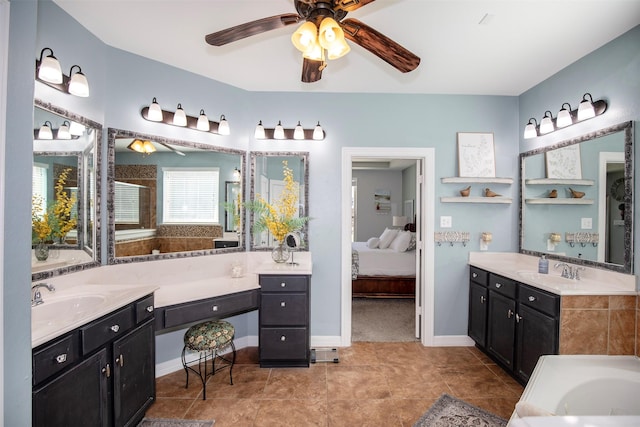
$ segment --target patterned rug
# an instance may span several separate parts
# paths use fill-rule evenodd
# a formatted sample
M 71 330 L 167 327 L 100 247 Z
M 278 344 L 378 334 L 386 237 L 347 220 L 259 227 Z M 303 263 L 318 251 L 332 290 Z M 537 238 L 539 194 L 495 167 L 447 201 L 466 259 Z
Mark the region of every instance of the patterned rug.
M 507 423 L 506 420 L 477 407 L 444 393 L 414 425 L 414 427 L 464 427 L 468 426 L 481 427 L 505 427 Z
M 169 419 L 144 418 L 138 425 L 137 427 L 212 427 L 216 421 L 213 420 L 206 421 L 192 420 Z

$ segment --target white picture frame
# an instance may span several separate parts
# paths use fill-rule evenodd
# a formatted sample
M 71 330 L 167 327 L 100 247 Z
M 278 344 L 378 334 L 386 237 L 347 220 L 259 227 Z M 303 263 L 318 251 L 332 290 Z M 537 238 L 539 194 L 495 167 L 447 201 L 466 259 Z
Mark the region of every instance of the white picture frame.
M 581 162 L 581 158 L 580 143 L 567 146 L 545 152 L 546 177 L 550 179 L 582 179 Z
M 489 177 L 496 178 L 495 154 L 494 137 L 493 133 L 475 133 L 457 132 L 458 162 L 458 173 L 459 177 Z

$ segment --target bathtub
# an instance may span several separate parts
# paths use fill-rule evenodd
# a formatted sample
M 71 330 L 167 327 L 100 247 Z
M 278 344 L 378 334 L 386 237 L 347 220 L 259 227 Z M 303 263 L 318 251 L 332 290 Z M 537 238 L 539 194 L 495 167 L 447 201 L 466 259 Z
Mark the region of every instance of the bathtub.
M 540 358 L 515 410 L 508 425 L 513 427 L 541 425 L 577 425 L 568 423 L 562 424 L 564 419 L 597 418 L 602 420 L 601 425 L 629 425 L 640 426 L 640 358 L 633 356 L 565 355 L 554 355 Z

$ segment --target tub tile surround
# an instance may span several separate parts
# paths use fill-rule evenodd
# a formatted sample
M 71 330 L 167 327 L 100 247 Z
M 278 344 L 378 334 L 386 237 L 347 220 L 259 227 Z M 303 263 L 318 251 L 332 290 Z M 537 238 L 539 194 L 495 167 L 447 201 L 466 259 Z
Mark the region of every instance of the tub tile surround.
M 588 281 L 589 286 L 582 286 L 580 280 L 564 287 L 543 286 L 522 276 L 517 272 L 530 271 L 537 271 L 538 257 L 515 253 L 470 252 L 469 264 L 524 283 L 561 295 L 560 330 L 560 354 L 623 355 L 640 355 L 640 304 L 635 282 L 635 276 L 621 273 L 587 267 L 581 272 L 583 280 Z M 559 271 L 553 269 L 553 260 L 549 272 L 549 276 L 559 276 Z

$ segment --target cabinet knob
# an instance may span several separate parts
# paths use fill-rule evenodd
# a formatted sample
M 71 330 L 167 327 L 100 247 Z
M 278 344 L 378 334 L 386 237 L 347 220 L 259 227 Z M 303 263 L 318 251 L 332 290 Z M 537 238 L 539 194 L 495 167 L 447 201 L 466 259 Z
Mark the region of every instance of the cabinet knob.
M 110 366 L 108 363 L 103 369 L 102 367 L 101 373 L 105 375 L 108 379 L 111 375 L 111 371 Z
M 532 302 L 536 300 L 536 297 L 532 296 L 529 296 L 528 299 L 531 303 Z
M 499 289 L 500 288 L 503 286 L 502 284 L 498 282 L 499 283 L 495 283 L 495 287 Z
M 522 319 L 523 321 L 523 317 L 518 314 L 516 314 L 516 322 L 518 322 L 519 323 Z
M 473 274 L 472 272 L 472 277 L 475 278 L 479 277 L 478 276 L 478 274 L 474 272 Z
M 110 326 L 110 330 L 114 332 L 115 333 L 117 333 L 121 327 L 117 324 Z
M 487 299 L 483 296 L 480 297 L 480 301 L 483 305 L 484 303 L 486 300 Z
M 285 306 L 286 308 L 286 302 L 282 301 L 281 300 L 280 306 L 284 308 Z
M 154 311 L 154 306 L 152 305 L 150 305 L 146 307 L 146 311 L 150 313 Z
M 212 307 L 212 311 L 216 312 L 217 310 L 218 312 L 218 307 L 219 306 L 215 305 Z
M 120 367 L 123 367 L 124 365 L 123 355 L 122 354 L 114 360 L 118 363 Z
M 507 315 L 508 313 L 508 317 L 509 319 L 513 317 L 514 313 L 511 309 L 509 309 Z
M 283 288 L 286 287 L 286 283 L 284 282 L 283 282 L 279 285 Z
M 58 364 L 65 363 L 67 360 L 67 354 L 65 353 L 58 355 L 55 359 Z
M 282 335 L 284 336 L 281 336 L 280 340 L 283 342 L 286 341 L 286 336 Z

